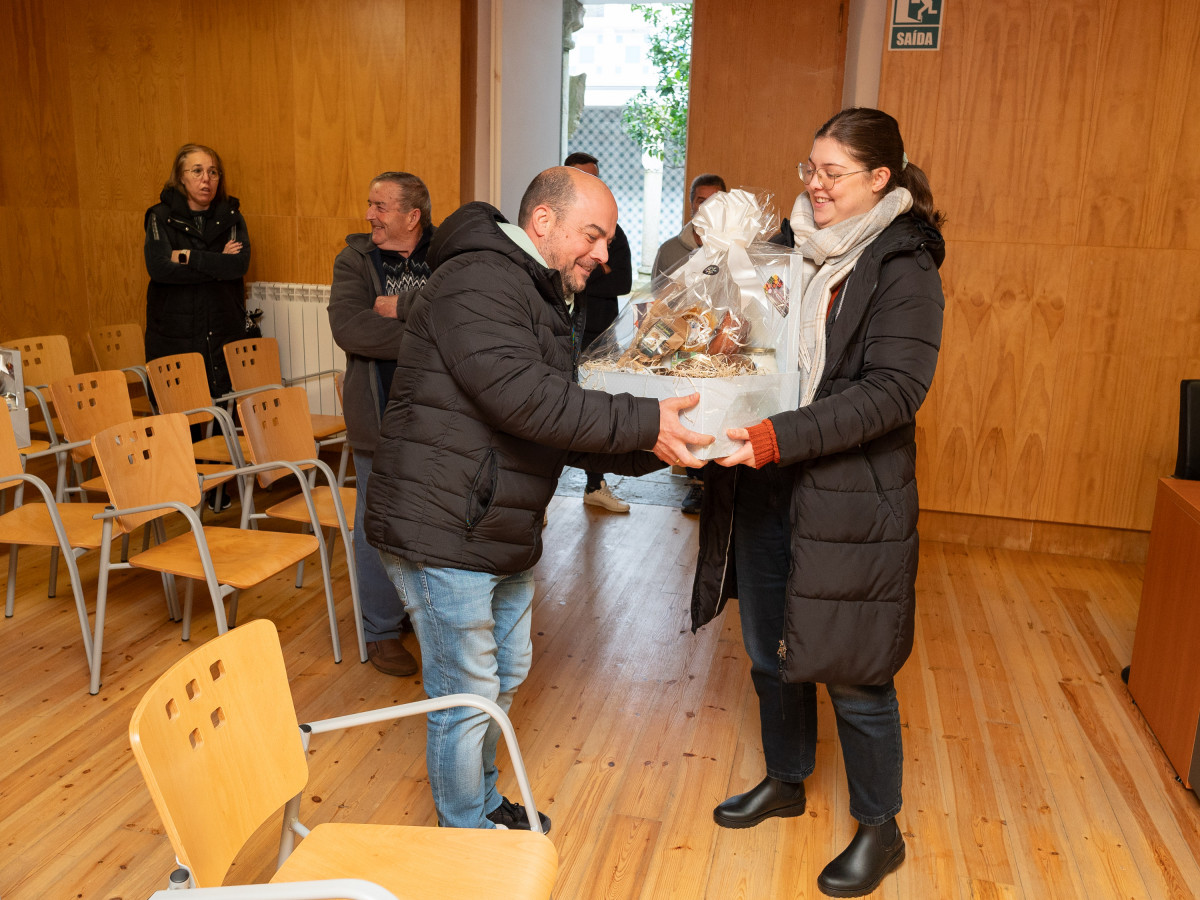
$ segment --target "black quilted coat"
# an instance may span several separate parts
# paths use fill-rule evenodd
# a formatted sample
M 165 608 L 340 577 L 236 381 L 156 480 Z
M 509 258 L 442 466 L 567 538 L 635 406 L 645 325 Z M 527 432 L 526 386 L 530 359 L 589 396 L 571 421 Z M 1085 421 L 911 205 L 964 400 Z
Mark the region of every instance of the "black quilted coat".
M 147 290 L 145 345 L 146 360 L 195 351 L 203 355 L 211 393 L 216 397 L 232 390 L 222 347 L 227 343 L 242 339 L 247 331 L 243 279 L 250 262 L 250 240 L 236 197 L 214 202 L 211 208 L 201 215 L 190 210 L 183 194 L 170 187 L 162 189 L 161 202 L 146 211 L 144 256 L 151 281 Z M 189 249 L 190 257 L 187 265 L 171 262 L 171 251 Z M 243 243 L 241 252 L 227 255 L 222 250 L 230 239 Z
M 784 681 L 879 685 L 896 673 L 912 651 L 918 553 L 915 418 L 933 379 L 941 337 L 944 302 L 938 268 L 944 258 L 944 243 L 937 230 L 908 214 L 899 217 L 865 250 L 842 289 L 841 308 L 827 330 L 826 366 L 813 404 L 770 417 L 778 439 L 782 465 L 793 467 L 794 483 L 791 505 L 791 557 L 780 668 Z M 737 471 L 709 464 L 704 470 L 706 487 L 701 519 L 700 550 L 692 601 L 693 631 L 711 620 L 737 591 L 731 538 Z
M 586 311 L 578 305 L 569 314 L 558 273 L 539 264 L 500 229 L 501 213 L 478 201 L 462 207 L 441 223 L 427 256 L 434 271 L 410 310 L 373 464 L 365 529 L 371 545 L 431 566 L 510 574 L 530 568 L 540 558 L 543 515 L 565 464 L 599 471 L 640 474 L 662 466 L 652 454 L 635 452 L 654 447 L 659 428 L 658 401 L 585 390 L 575 383 L 578 337 Z

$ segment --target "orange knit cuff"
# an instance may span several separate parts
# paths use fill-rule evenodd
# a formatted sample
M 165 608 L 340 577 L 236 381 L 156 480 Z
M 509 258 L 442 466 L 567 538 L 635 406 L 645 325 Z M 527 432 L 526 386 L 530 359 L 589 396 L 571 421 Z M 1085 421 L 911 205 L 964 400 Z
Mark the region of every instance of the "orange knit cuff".
M 755 467 L 760 468 L 769 462 L 780 462 L 780 457 L 776 434 L 772 423 L 769 419 L 765 419 L 758 425 L 747 428 L 751 445 L 754 453 Z

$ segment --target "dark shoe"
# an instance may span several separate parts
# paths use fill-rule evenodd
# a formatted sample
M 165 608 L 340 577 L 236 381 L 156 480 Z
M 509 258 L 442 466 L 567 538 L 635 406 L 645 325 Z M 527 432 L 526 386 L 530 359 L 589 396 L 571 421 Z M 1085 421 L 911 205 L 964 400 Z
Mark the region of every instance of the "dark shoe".
M 486 815 L 486 818 L 498 827 L 515 830 L 531 830 L 527 811 L 524 806 L 502 797 L 501 804 L 494 810 Z M 549 834 L 551 826 L 551 821 L 544 813 L 538 812 L 543 833 Z
M 818 888 L 828 897 L 859 897 L 873 892 L 886 875 L 898 867 L 905 857 L 905 843 L 894 818 L 879 826 L 859 825 L 855 836 L 845 850 L 829 863 L 817 878 Z
M 209 509 L 216 513 L 226 510 L 232 505 L 232 499 L 230 495 L 223 490 L 214 490 L 209 493 L 207 504 Z M 216 503 L 218 492 L 221 497 L 221 504 L 218 510 Z
M 714 820 L 718 825 L 728 828 L 742 828 L 754 826 L 770 817 L 791 817 L 803 815 L 806 807 L 806 796 L 803 782 L 792 783 L 780 781 L 769 776 L 748 792 L 728 798 L 716 807 L 713 814 Z
M 703 482 L 692 484 L 681 505 L 681 510 L 684 514 L 693 515 L 698 515 L 701 510 L 704 489 Z
M 399 638 L 377 641 L 367 641 L 368 659 L 377 670 L 384 674 L 395 676 L 409 676 L 415 674 L 419 667 L 417 661 L 413 656 L 403 645 Z

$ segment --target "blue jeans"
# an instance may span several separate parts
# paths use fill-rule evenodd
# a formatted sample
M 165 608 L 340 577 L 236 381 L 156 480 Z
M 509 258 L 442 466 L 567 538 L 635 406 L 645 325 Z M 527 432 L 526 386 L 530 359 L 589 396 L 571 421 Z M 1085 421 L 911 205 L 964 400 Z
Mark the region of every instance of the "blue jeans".
M 817 735 L 817 703 L 815 683 L 783 683 L 776 652 L 785 630 L 786 589 L 790 566 L 790 507 L 792 472 L 770 464 L 761 470 L 739 469 L 734 524 L 734 543 L 738 603 L 745 647 L 752 663 L 752 679 L 758 697 L 763 748 L 768 776 L 785 782 L 804 781 L 814 770 Z M 851 815 L 866 826 L 882 824 L 898 814 L 902 804 L 902 740 L 898 701 L 892 679 L 883 685 L 826 685 L 835 711 L 849 789 Z
M 355 449 L 352 454 L 355 468 L 356 504 L 353 527 L 353 541 L 359 594 L 366 641 L 377 641 L 398 638 L 401 624 L 405 618 L 403 604 L 380 559 L 378 551 L 366 541 L 364 527 L 367 488 L 372 469 L 373 454 Z
M 427 567 L 380 550 L 384 566 L 402 597 L 420 643 L 423 681 L 427 695 L 432 698 L 462 692 L 475 693 L 493 700 L 507 713 L 517 689 L 527 675 L 532 661 L 531 618 L 534 582 L 531 570 L 508 576 L 448 568 Z M 496 789 L 497 771 L 495 761 L 500 728 L 482 711 L 460 707 L 428 714 L 427 767 L 440 826 L 447 827 L 494 828 L 485 816 L 501 805 L 502 797 Z

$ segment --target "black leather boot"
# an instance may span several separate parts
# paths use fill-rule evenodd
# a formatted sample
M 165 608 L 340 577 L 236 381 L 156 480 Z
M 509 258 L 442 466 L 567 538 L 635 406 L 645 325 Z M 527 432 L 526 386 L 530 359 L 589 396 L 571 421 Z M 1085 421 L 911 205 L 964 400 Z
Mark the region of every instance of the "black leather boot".
M 818 877 L 818 887 L 824 894 L 834 897 L 858 897 L 871 893 L 880 883 L 885 876 L 898 867 L 905 857 L 905 843 L 894 818 L 882 825 L 870 826 L 859 824 L 857 833 L 845 850 L 829 863 Z
M 728 798 L 714 809 L 714 820 L 718 825 L 728 828 L 743 828 L 753 826 L 771 817 L 791 817 L 803 815 L 806 805 L 804 782 L 783 782 L 768 776 L 758 785 L 747 792 Z

